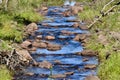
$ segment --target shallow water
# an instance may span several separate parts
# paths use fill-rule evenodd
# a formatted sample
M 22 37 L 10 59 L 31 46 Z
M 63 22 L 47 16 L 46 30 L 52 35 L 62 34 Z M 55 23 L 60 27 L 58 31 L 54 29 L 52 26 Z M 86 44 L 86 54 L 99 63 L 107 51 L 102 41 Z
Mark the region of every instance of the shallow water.
M 51 69 L 47 69 L 31 66 L 26 69 L 26 72 L 32 72 L 36 74 L 33 76 L 20 76 L 17 78 L 15 79 L 24 80 L 84 80 L 84 78 L 88 75 L 96 75 L 96 69 L 91 70 L 89 69 L 84 69 L 84 65 L 89 64 L 98 64 L 98 61 L 96 57 L 90 57 L 86 56 L 86 57 L 75 55 L 74 53 L 83 51 L 83 46 L 81 46 L 81 43 L 73 40 L 73 39 L 76 35 L 76 34 L 87 33 L 89 31 L 81 30 L 78 28 L 74 28 L 72 27 L 75 22 L 70 22 L 67 20 L 75 20 L 77 16 L 63 17 L 62 12 L 63 12 L 69 9 L 70 8 L 54 7 L 49 7 L 48 14 L 46 15 L 46 19 L 48 20 L 45 20 L 38 25 L 40 30 L 36 31 L 36 37 L 39 33 L 41 34 L 45 37 L 46 35 L 50 35 L 55 36 L 56 39 L 51 41 L 44 40 L 44 37 L 43 40 L 43 41 L 52 42 L 50 43 L 58 44 L 62 46 L 61 50 L 54 51 L 50 51 L 46 49 L 37 48 L 36 52 L 32 53 L 32 57 L 38 62 L 40 62 L 46 60 L 49 62 L 51 62 L 53 64 L 53 68 L 50 70 Z M 62 79 L 62 78 L 57 79 L 53 79 L 49 78 L 49 76 L 51 73 L 52 70 L 52 74 L 64 74 L 66 72 L 74 72 L 74 74 L 66 77 L 67 78 Z M 62 30 L 69 31 L 75 33 L 75 34 L 67 35 L 63 35 Z M 62 63 L 61 64 L 57 64 L 53 61 L 58 60 Z M 83 62 L 84 57 L 85 58 L 88 58 L 89 60 L 85 62 Z M 49 25 L 50 26 L 45 26 L 41 25 L 44 23 Z M 45 77 L 39 75 L 42 74 L 46 75 Z M 31 39 L 34 39 L 32 36 Z

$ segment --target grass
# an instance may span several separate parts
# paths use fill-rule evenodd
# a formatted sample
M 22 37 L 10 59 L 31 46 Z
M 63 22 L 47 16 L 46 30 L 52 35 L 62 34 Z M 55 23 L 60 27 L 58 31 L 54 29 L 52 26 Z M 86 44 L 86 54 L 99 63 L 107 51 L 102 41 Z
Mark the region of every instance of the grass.
M 119 80 L 120 78 L 119 76 L 120 72 L 120 66 L 119 61 L 120 63 L 120 57 L 119 59 L 120 55 L 120 51 L 115 51 L 114 48 L 118 48 L 119 50 L 120 45 L 119 41 L 112 36 L 111 37 L 110 32 L 119 32 L 120 30 L 120 26 L 119 28 L 120 22 L 120 17 L 118 11 L 120 7 L 119 5 L 118 7 L 117 7 L 112 11 L 115 13 L 111 13 L 108 15 L 103 17 L 99 23 L 99 21 L 95 24 L 93 26 L 91 30 L 89 31 L 93 34 L 92 36 L 87 44 L 86 48 L 89 49 L 91 49 L 98 52 L 99 54 L 99 58 L 100 64 L 98 68 L 98 75 L 100 78 L 100 80 Z M 81 13 L 79 13 L 80 19 L 84 21 L 88 21 L 89 22 L 88 25 L 95 20 L 95 17 L 101 15 L 100 12 L 103 6 L 109 1 L 111 0 L 97 0 L 96 3 L 90 6 L 89 5 L 85 5 L 85 10 Z M 106 45 L 104 45 L 98 41 L 98 33 L 97 35 L 96 30 L 98 30 L 102 31 L 102 35 L 103 34 L 106 36 L 107 40 L 109 43 Z M 119 1 L 117 0 L 114 2 L 104 10 L 104 12 L 108 9 L 114 4 Z M 107 60 L 106 58 L 107 54 L 111 54 L 109 58 Z M 88 4 L 92 4 L 92 2 L 88 1 L 91 2 Z
M 6 67 L 5 65 L 0 65 L 0 80 L 12 80 L 11 73 Z

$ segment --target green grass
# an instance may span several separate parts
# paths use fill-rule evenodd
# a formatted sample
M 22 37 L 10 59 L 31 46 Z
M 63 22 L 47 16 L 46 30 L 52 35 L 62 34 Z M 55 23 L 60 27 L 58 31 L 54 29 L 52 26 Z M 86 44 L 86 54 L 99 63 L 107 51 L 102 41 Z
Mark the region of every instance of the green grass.
M 112 54 L 108 60 L 107 60 L 103 63 L 101 63 L 100 67 L 99 65 L 99 70 L 98 75 L 100 76 L 101 80 L 119 80 L 120 78 L 119 73 L 120 75 L 120 63 L 119 65 L 120 59 L 120 53 L 119 55 L 120 52 L 116 52 Z
M 119 41 L 118 41 L 112 37 L 110 37 L 112 36 L 108 33 L 113 31 L 115 32 L 119 32 L 120 30 L 120 26 L 119 28 L 120 22 L 120 17 L 118 11 L 120 7 L 119 5 L 118 8 L 117 6 L 114 10 L 113 9 L 114 13 L 110 13 L 109 15 L 105 16 L 101 19 L 101 22 L 98 21 L 98 22 L 94 24 L 91 30 L 90 29 L 91 34 L 93 34 L 88 43 L 87 44 L 86 48 L 89 49 L 91 49 L 98 52 L 99 54 L 98 58 L 99 56 L 100 66 L 98 68 L 98 75 L 100 78 L 100 80 L 120 80 L 120 76 L 119 78 L 120 72 L 120 66 L 119 61 L 120 63 L 120 57 L 119 59 L 120 55 L 120 51 L 114 51 L 114 47 L 118 48 L 119 50 L 120 45 Z M 103 6 L 109 1 L 111 0 L 97 0 L 95 4 L 91 5 L 92 6 L 87 5 L 83 6 L 85 7 L 83 12 L 79 14 L 80 19 L 84 21 L 89 22 L 87 25 L 88 25 L 95 20 L 95 16 L 97 16 L 101 15 L 100 12 Z M 103 34 L 106 36 L 109 43 L 106 45 L 102 45 L 104 44 L 99 43 L 98 38 L 98 36 L 96 32 L 95 31 L 96 29 L 102 31 L 102 35 Z M 108 9 L 114 4 L 119 1 L 117 0 L 114 2 L 104 10 L 104 12 Z M 106 56 L 107 54 L 111 54 L 109 58 L 106 61 Z M 93 3 L 88 3 L 91 4 Z
M 12 80 L 11 73 L 6 67 L 5 65 L 0 65 L 0 80 Z

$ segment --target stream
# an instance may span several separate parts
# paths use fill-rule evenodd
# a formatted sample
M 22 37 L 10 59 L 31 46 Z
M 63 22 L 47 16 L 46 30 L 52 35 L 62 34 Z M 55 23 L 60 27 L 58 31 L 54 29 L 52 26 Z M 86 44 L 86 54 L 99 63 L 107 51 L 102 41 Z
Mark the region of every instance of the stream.
M 30 66 L 26 68 L 26 72 L 31 72 L 35 74 L 31 76 L 23 75 L 22 75 L 18 77 L 17 76 L 15 80 L 84 80 L 86 76 L 91 75 L 96 75 L 97 70 L 96 68 L 92 69 L 86 69 L 83 67 L 87 64 L 93 64 L 97 65 L 98 64 L 98 60 L 97 57 L 83 56 L 77 55 L 74 53 L 78 52 L 82 52 L 84 49 L 80 42 L 73 40 L 76 35 L 79 34 L 85 33 L 89 33 L 89 32 L 85 30 L 81 30 L 80 28 L 74 28 L 73 26 L 75 22 L 73 21 L 77 19 L 77 16 L 73 15 L 72 15 L 68 17 L 64 17 L 62 13 L 70 9 L 67 7 L 57 7 L 53 6 L 48 8 L 48 12 L 46 16 L 46 20 L 45 20 L 38 24 L 39 29 L 35 32 L 37 37 L 40 33 L 43 36 L 42 41 L 44 42 L 48 42 L 54 44 L 56 44 L 62 46 L 60 50 L 52 51 L 45 48 L 38 48 L 35 52 L 31 53 L 32 57 L 38 62 L 47 61 L 51 63 L 52 63 L 53 67 L 50 69 L 42 68 L 34 66 Z M 50 78 L 50 75 L 59 74 L 63 74 L 67 72 L 73 72 L 73 74 L 69 75 L 64 78 L 56 78 L 54 79 Z M 48 36 L 53 36 L 56 38 L 53 40 L 47 40 L 43 37 L 50 35 Z M 72 34 L 66 35 L 62 33 L 66 31 L 73 33 L 75 34 Z M 30 39 L 33 40 L 36 38 L 32 36 L 31 35 Z M 61 64 L 58 64 L 54 61 L 57 61 Z M 45 24 L 49 25 L 50 26 L 42 25 Z M 82 60 L 87 59 L 89 60 L 84 61 Z M 78 22 L 81 24 L 84 24 L 80 22 Z

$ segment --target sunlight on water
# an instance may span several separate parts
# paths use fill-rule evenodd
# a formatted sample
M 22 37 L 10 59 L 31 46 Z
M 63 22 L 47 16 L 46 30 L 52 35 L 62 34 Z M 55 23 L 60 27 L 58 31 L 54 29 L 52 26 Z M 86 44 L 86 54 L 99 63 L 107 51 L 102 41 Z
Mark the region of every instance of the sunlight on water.
M 76 2 L 75 0 L 65 0 L 64 5 L 67 6 L 74 6 Z

